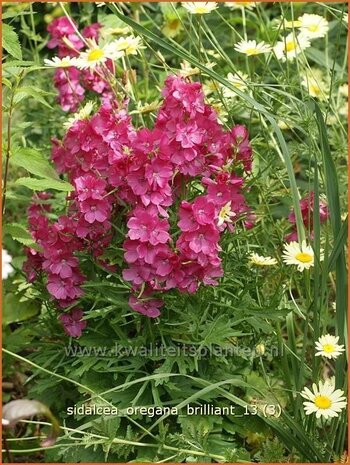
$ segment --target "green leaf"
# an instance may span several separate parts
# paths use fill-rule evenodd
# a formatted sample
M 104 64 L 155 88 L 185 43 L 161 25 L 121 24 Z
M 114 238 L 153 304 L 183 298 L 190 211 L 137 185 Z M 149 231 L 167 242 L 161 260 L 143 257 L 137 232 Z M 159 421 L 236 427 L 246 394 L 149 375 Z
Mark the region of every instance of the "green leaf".
M 347 276 L 345 252 L 344 247 L 341 247 L 342 241 L 342 237 L 346 233 L 342 227 L 338 178 L 335 164 L 329 142 L 327 128 L 320 108 L 316 102 L 314 102 L 315 116 L 319 132 L 319 144 L 322 156 L 322 161 L 324 170 L 326 191 L 327 199 L 329 204 L 330 218 L 333 236 L 335 242 L 336 251 L 332 258 L 332 262 L 335 261 L 336 284 L 336 310 L 337 334 L 339 337 L 339 344 L 344 344 L 347 333 Z M 345 369 L 345 357 L 339 357 L 336 362 L 336 386 L 337 388 L 343 385 Z M 340 238 L 339 251 L 338 248 L 338 238 Z M 335 260 L 335 254 L 338 256 Z
M 9 224 L 4 227 L 4 234 L 9 234 L 15 240 L 19 242 L 24 245 L 29 246 L 29 247 L 38 249 L 38 246 L 35 244 L 31 235 L 22 224 L 13 223 Z
M 9 61 L 11 60 L 9 60 L 5 62 L 7 63 L 3 63 L 3 69 L 14 67 L 30 67 L 36 65 L 36 62 L 32 61 L 16 60 Z
M 39 304 L 29 300 L 21 301 L 19 297 L 13 293 L 9 293 L 5 295 L 3 305 L 3 324 L 6 325 L 13 323 L 27 320 L 38 314 L 40 308 Z
M 22 60 L 22 54 L 18 36 L 12 27 L 7 24 L 3 23 L 2 26 L 2 46 L 8 53 L 14 57 L 19 60 Z
M 63 181 L 48 179 L 41 179 L 22 177 L 24 178 L 19 178 L 16 182 L 17 185 L 21 185 L 35 191 L 43 191 L 48 189 L 52 189 L 60 191 L 66 191 L 68 192 L 74 190 L 74 187 L 70 183 Z
M 7 19 L 15 17 L 18 17 L 18 13 L 17 9 L 14 11 L 8 11 L 3 13 L 2 16 L 2 20 Z M 21 11 L 21 15 L 27 15 L 32 14 L 28 11 Z M 33 12 L 34 15 L 37 13 Z
M 52 107 L 46 101 L 43 96 L 44 95 L 53 95 L 53 94 L 45 92 L 38 88 L 34 87 L 19 87 L 16 91 L 14 98 L 14 104 L 18 104 L 20 102 L 24 99 L 30 97 L 34 98 L 36 101 L 51 109 Z
M 4 77 L 2 77 L 2 84 L 6 86 L 10 89 L 12 88 L 12 84 L 11 81 Z
M 348 222 L 348 218 L 346 218 L 342 225 L 340 232 L 338 236 L 334 242 L 334 247 L 331 254 L 329 258 L 328 268 L 328 272 L 332 272 L 334 265 L 338 258 L 341 253 L 343 253 L 344 248 L 346 245 L 347 240 Z
M 54 168 L 50 165 L 49 161 L 45 158 L 43 154 L 34 149 L 30 148 L 20 148 L 10 159 L 11 163 L 17 166 L 21 167 L 25 169 L 30 173 L 37 176 L 50 179 L 59 180 L 58 175 Z

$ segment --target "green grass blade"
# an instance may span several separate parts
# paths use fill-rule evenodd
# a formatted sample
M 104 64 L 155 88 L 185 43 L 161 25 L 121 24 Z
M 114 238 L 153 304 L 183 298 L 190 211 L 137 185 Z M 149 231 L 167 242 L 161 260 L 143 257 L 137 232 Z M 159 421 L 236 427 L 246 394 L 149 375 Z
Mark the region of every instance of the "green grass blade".
M 331 226 L 334 240 L 342 236 L 341 212 L 340 205 L 338 179 L 335 165 L 332 156 L 327 134 L 327 130 L 322 113 L 317 103 L 314 102 L 315 113 L 319 132 L 320 148 L 322 156 L 324 173 L 326 186 L 326 192 L 329 205 Z M 343 247 L 339 252 L 335 262 L 336 284 L 336 313 L 337 333 L 339 336 L 339 344 L 343 344 L 345 339 L 346 326 L 347 320 L 346 310 L 347 306 L 347 286 L 346 271 L 345 252 Z M 339 387 L 343 385 L 345 373 L 345 356 L 340 356 L 336 362 L 336 386 Z

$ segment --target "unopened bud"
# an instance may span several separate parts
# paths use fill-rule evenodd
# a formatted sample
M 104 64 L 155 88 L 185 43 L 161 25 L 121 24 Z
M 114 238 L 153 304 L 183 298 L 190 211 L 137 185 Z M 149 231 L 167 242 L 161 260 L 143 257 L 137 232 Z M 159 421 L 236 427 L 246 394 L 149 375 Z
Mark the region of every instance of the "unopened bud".
M 257 355 L 259 356 L 263 356 L 265 352 L 265 345 L 262 343 L 261 343 L 257 345 L 256 346 L 255 350 Z

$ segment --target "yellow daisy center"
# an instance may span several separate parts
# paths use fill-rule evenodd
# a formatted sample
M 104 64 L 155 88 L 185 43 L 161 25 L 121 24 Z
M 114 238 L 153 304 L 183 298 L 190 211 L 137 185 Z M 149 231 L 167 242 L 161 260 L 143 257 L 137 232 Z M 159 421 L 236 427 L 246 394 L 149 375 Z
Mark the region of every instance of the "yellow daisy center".
M 287 52 L 290 52 L 295 50 L 296 48 L 296 43 L 293 39 L 293 41 L 290 41 L 286 42 L 285 47 Z
M 104 53 L 102 49 L 93 49 L 95 50 L 91 50 L 88 54 L 88 61 L 93 62 L 93 61 L 97 61 L 101 58 L 103 57 Z
M 118 43 L 118 50 L 120 50 L 120 51 L 128 49 L 130 46 L 131 45 L 129 41 L 122 41 Z
M 299 252 L 301 253 L 297 253 L 295 257 L 298 261 L 304 263 L 308 263 L 312 262 L 313 258 L 312 255 L 308 254 L 309 253 Z
M 314 401 L 315 406 L 319 408 L 320 409 L 328 409 L 331 407 L 332 403 L 329 397 L 321 395 L 320 395 L 316 397 Z
M 256 48 L 248 48 L 250 49 L 246 49 L 245 53 L 248 55 L 254 55 L 258 53 L 258 49 Z
M 178 19 L 175 19 L 168 21 L 167 26 L 170 28 L 168 29 L 174 30 L 178 29 L 181 25 L 180 21 Z
M 312 32 L 317 32 L 319 29 L 319 25 L 310 25 L 308 28 L 309 31 Z
M 194 12 L 197 14 L 204 14 L 209 12 L 210 11 L 207 6 L 200 7 L 202 6 L 197 6 L 194 8 Z
M 310 92 L 314 92 L 313 93 L 318 95 L 321 94 L 321 90 L 319 86 L 317 85 L 315 85 L 311 84 L 310 87 Z
M 332 344 L 324 344 L 322 348 L 323 348 L 323 351 L 327 353 L 331 353 L 335 351 L 335 346 Z

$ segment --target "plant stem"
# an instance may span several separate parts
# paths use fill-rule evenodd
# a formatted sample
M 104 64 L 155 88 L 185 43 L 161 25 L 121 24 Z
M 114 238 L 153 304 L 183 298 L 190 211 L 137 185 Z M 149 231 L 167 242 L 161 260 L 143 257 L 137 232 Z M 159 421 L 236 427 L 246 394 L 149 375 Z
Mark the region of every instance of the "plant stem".
M 9 172 L 9 162 L 11 150 L 11 137 L 12 119 L 14 106 L 13 108 L 13 102 L 16 90 L 21 79 L 23 74 L 23 70 L 18 77 L 13 89 L 12 90 L 9 107 L 7 127 L 7 140 L 6 155 L 4 175 L 3 185 L 2 208 L 2 215 L 4 215 L 6 202 L 7 185 L 7 181 Z
M 8 462 L 9 463 L 13 463 L 13 460 L 11 452 L 8 445 L 7 439 L 5 434 L 3 434 L 3 441 L 5 449 Z

